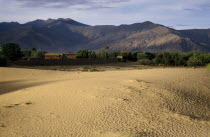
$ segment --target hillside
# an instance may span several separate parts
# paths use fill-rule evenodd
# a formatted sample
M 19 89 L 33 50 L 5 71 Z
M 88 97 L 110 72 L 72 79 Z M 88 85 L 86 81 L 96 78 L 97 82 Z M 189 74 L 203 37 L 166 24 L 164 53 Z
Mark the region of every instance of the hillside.
M 193 29 L 191 30 L 181 30 L 180 32 L 188 37 L 194 41 L 198 43 L 204 47 L 206 47 L 208 50 L 210 47 L 210 29 Z
M 126 50 L 135 51 L 139 50 L 144 51 L 156 52 L 163 51 L 173 51 L 186 52 L 195 50 L 199 50 L 203 52 L 210 52 L 210 35 L 209 30 L 187 30 L 179 31 L 172 29 L 166 27 L 161 25 L 150 22 L 137 23 L 129 25 L 112 26 L 112 25 L 91 26 L 75 21 L 71 19 L 49 19 L 47 20 L 36 20 L 25 24 L 21 24 L 13 22 L 9 23 L 0 23 L 0 44 L 7 42 L 14 42 L 20 44 L 23 49 L 29 49 L 33 47 L 39 50 L 43 50 L 49 52 L 73 52 L 80 49 L 98 50 L 102 50 L 105 45 L 109 46 L 111 51 Z

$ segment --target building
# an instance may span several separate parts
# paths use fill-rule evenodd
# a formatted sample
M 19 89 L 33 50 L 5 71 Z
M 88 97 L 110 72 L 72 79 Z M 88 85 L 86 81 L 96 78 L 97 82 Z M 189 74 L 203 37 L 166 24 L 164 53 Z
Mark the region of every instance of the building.
M 117 60 L 119 61 L 123 61 L 124 62 L 125 61 L 125 57 L 123 56 L 117 56 Z
M 44 59 L 60 59 L 63 54 L 59 53 L 46 53 L 44 57 Z
M 63 57 L 67 59 L 76 59 L 76 54 L 72 53 L 63 53 L 65 54 L 61 53 L 46 53 L 44 58 L 47 59 L 63 59 Z
M 67 53 L 62 55 L 66 56 L 67 59 L 76 59 L 76 54 L 72 53 Z

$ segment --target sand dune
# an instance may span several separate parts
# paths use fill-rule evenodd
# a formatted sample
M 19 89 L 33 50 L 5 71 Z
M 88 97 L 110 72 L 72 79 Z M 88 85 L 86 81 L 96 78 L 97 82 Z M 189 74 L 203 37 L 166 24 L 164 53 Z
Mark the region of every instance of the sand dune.
M 68 137 L 78 137 L 82 136 L 87 137 L 157 137 L 210 137 L 210 71 L 203 69 L 179 68 L 164 68 L 141 70 L 131 70 L 98 72 L 71 72 L 14 68 L 0 68 L 0 137 L 45 137 L 49 136 Z

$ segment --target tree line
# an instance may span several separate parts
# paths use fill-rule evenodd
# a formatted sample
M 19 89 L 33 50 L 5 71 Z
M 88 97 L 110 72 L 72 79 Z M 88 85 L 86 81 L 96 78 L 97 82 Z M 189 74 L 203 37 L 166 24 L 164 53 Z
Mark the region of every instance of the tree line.
M 0 46 L 0 66 L 5 66 L 9 63 L 7 62 L 13 62 L 19 59 L 24 57 L 27 58 L 44 58 L 44 54 L 47 52 L 38 51 L 34 48 L 33 48 L 30 50 L 26 50 L 22 51 L 19 45 L 14 43 L 5 43 Z
M 77 58 L 117 58 L 117 56 L 123 56 L 124 60 L 133 61 L 137 61 L 139 64 L 144 65 L 155 65 L 174 66 L 204 66 L 210 63 L 210 54 L 205 54 L 199 51 L 195 51 L 186 53 L 174 52 L 163 52 L 155 53 L 145 52 L 145 53 L 138 51 L 140 52 L 122 51 L 109 52 L 105 51 L 99 52 L 84 50 L 78 50 L 76 54 Z
M 98 52 L 94 51 L 84 50 L 80 50 L 76 52 L 76 57 L 79 58 L 88 58 L 95 59 L 93 58 L 110 59 L 116 59 L 118 55 L 119 56 L 122 56 L 125 61 L 137 61 L 139 64 L 144 65 L 155 65 L 174 66 L 195 66 L 193 67 L 200 66 L 204 66 L 210 63 L 210 54 L 205 54 L 199 51 L 195 51 L 186 53 L 174 52 L 164 52 L 155 53 L 145 52 L 136 51 L 138 52 L 124 51 L 119 51 L 109 52 L 109 47 L 105 46 L 103 51 Z M 30 50 L 21 51 L 21 49 L 19 45 L 12 43 L 8 43 L 1 45 L 0 52 L 0 66 L 5 66 L 9 60 L 13 62 L 18 59 L 24 57 L 28 58 L 32 57 L 37 58 L 44 58 L 44 54 L 45 52 L 37 51 L 34 47 Z

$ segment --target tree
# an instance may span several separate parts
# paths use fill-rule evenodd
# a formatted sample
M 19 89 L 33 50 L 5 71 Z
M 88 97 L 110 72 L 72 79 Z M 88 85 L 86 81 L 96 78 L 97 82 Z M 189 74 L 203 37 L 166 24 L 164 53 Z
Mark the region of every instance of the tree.
M 63 60 L 67 60 L 68 58 L 67 59 L 66 55 L 62 54 L 64 55 L 61 55 L 60 59 Z
M 88 54 L 88 57 L 91 58 L 96 58 L 96 53 L 94 51 L 90 51 Z
M 210 54 L 204 54 L 200 55 L 199 59 L 201 59 L 203 64 L 204 65 L 208 65 L 206 64 L 210 63 Z
M 37 58 L 38 56 L 38 52 L 35 50 L 31 50 L 31 57 L 33 58 Z
M 109 46 L 104 46 L 105 51 L 106 50 L 109 50 Z
M 196 57 L 189 57 L 191 58 L 187 61 L 187 65 L 190 66 L 194 66 L 195 67 L 204 65 L 202 64 L 202 60 Z
M 1 45 L 0 47 L 0 55 L 3 55 Z
M 114 52 L 109 53 L 108 57 L 109 55 L 109 59 L 110 58 L 116 59 L 118 55 L 119 57 L 120 54 L 121 53 L 116 51 Z
M 29 50 L 26 50 L 22 51 L 23 56 L 27 58 L 30 58 L 31 56 L 31 51 Z
M 31 51 L 36 51 L 36 48 L 31 48 Z
M 108 58 L 108 53 L 106 51 L 102 51 L 104 52 L 101 52 L 101 58 Z
M 142 53 L 138 53 L 137 56 L 138 61 L 139 60 L 146 59 L 146 58 L 145 54 L 141 52 Z
M 88 58 L 89 51 L 87 50 L 79 50 L 78 52 L 77 50 L 76 57 L 79 58 Z
M 7 59 L 4 55 L 0 55 L 0 66 L 6 66 L 7 64 Z
M 155 53 L 146 52 L 145 54 L 145 58 L 149 60 L 153 60 L 155 57 Z
M 9 60 L 14 61 L 20 58 L 21 57 L 22 57 L 21 49 L 18 44 L 12 43 L 8 43 L 4 44 L 0 47 L 2 47 L 2 54 L 6 56 Z
M 132 59 L 133 61 L 137 61 L 139 59 L 137 57 L 138 53 L 142 53 L 140 52 L 132 52 Z
M 132 55 L 131 51 L 121 51 L 120 55 L 123 56 L 125 56 L 123 57 L 127 60 L 132 60 Z
M 172 65 L 173 63 L 172 59 L 171 58 L 171 54 L 168 52 L 161 52 L 157 54 L 155 59 L 155 63 L 158 64 L 162 64 L 166 66 L 167 65 Z

